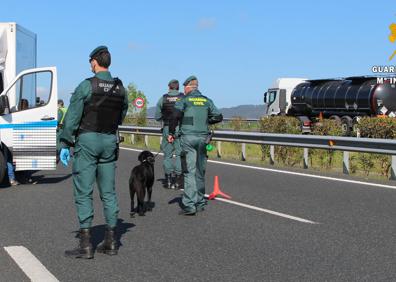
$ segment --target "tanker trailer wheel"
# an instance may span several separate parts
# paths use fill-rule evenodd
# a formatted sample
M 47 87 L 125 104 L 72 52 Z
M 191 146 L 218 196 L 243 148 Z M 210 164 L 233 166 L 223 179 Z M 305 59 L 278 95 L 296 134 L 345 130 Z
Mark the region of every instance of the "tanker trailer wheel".
M 6 173 L 7 169 L 6 161 L 4 155 L 4 154 L 1 150 L 0 153 L 0 183 L 3 183 Z
M 351 117 L 349 116 L 343 116 L 341 119 L 341 127 L 343 135 L 344 136 L 350 136 L 352 131 L 353 121 Z
M 329 117 L 330 120 L 334 120 L 340 123 L 341 123 L 341 118 L 340 117 L 336 115 L 333 115 Z

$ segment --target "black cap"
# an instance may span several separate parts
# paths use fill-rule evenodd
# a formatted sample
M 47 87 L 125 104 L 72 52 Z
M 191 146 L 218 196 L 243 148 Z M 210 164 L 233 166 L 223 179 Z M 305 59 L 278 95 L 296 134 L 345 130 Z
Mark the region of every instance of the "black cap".
M 104 51 L 108 51 L 108 50 L 107 46 L 102 46 L 104 45 L 100 46 L 99 46 L 94 49 L 90 54 L 89 57 L 92 58 L 93 58 L 101 52 Z

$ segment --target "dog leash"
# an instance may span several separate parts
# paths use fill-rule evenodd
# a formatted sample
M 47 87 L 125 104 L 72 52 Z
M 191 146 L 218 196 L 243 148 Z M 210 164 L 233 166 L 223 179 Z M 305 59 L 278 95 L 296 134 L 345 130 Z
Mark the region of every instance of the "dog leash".
M 162 152 L 163 154 L 163 149 L 161 145 L 160 144 L 160 149 L 156 155 L 155 154 L 154 159 Z M 172 143 L 167 142 L 165 146 L 167 146 Z

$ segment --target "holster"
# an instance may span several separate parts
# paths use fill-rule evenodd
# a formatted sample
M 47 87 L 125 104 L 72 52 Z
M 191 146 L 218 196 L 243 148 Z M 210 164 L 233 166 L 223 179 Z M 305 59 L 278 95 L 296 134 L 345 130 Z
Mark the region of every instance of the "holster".
M 187 162 L 186 155 L 187 157 L 187 152 L 185 151 L 181 151 L 180 155 L 181 163 L 182 173 L 188 173 Z

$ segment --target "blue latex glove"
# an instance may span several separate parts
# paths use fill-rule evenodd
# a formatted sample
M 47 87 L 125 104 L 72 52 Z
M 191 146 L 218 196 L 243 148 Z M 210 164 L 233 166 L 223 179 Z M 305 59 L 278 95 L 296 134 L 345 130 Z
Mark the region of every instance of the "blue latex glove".
M 62 148 L 60 152 L 60 160 L 65 167 L 69 166 L 68 165 L 68 163 L 70 159 L 70 152 L 68 148 Z

